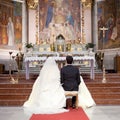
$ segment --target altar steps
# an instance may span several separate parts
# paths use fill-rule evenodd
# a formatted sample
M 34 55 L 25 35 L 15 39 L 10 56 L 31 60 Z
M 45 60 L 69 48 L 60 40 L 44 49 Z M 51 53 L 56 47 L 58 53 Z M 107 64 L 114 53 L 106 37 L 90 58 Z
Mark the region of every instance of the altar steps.
M 102 74 L 100 73 L 96 73 L 95 76 L 95 80 L 90 80 L 90 78 L 89 74 L 83 73 L 85 74 L 82 74 L 84 80 L 94 99 L 97 105 L 120 105 L 120 74 L 116 73 L 107 73 L 106 76 L 107 83 L 102 83 Z M 39 74 L 30 74 L 30 80 L 26 80 L 25 75 L 26 74 L 20 74 L 19 82 L 17 84 L 13 84 L 10 82 L 10 78 L 8 74 L 0 74 L 0 106 L 22 106 L 25 101 L 27 100 L 32 89 L 32 86 L 38 75 Z M 14 74 L 13 76 L 15 79 L 16 75 L 16 74 Z
M 80 73 L 82 74 L 86 73 L 89 74 L 90 73 L 90 69 L 92 68 L 88 67 L 85 67 L 83 66 L 79 68 Z M 102 73 L 102 70 L 97 68 L 98 67 L 94 67 L 94 73 Z
M 91 68 L 90 67 L 82 66 L 74 65 L 79 67 L 79 70 L 81 74 L 84 73 L 88 73 L 89 75 L 90 71 Z M 36 67 L 30 67 L 29 71 L 30 69 L 30 73 L 39 74 L 39 73 L 41 69 L 40 65 L 38 68 L 38 66 Z M 96 67 L 94 67 L 94 72 L 97 73 L 102 73 L 101 69 L 99 69 Z M 20 71 L 23 73 L 25 73 L 25 69 L 24 69 Z

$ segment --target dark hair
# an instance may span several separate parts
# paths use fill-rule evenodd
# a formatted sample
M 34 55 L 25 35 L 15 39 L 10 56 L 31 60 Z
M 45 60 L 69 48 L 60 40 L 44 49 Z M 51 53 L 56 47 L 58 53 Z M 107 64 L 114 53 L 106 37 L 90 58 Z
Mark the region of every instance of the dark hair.
M 67 65 L 68 64 L 72 64 L 73 60 L 73 57 L 71 56 L 66 56 Z

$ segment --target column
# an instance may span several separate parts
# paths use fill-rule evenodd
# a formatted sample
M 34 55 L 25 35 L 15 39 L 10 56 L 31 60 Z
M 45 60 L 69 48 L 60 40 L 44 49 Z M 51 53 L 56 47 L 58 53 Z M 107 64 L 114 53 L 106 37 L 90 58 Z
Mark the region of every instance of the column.
M 26 6 L 26 2 L 23 2 L 22 5 L 22 51 L 25 52 L 25 44 L 27 41 L 27 13 Z
M 92 42 L 92 29 L 91 25 L 92 27 L 91 22 L 91 18 L 92 20 L 91 14 L 91 10 L 92 0 L 81 0 L 82 8 L 81 12 L 82 10 L 82 25 L 81 23 L 82 30 L 82 39 L 84 39 L 84 43 Z
M 97 0 L 95 0 L 94 4 L 93 5 L 93 12 L 92 10 L 93 14 L 92 16 L 93 20 L 92 25 L 93 30 L 92 28 L 93 34 L 93 41 L 95 45 L 96 43 L 95 50 L 99 49 L 98 48 L 98 25 L 97 20 L 98 22 L 97 17 Z

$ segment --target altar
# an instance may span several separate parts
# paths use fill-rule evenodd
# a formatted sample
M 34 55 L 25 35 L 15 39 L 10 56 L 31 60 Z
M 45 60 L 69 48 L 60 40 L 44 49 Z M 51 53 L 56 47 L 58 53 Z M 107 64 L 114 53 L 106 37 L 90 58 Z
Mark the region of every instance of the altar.
M 89 61 L 90 63 L 90 79 L 94 80 L 94 69 L 95 61 L 94 56 L 73 56 L 73 60 L 76 61 Z M 30 57 L 25 57 L 25 61 L 26 73 L 26 78 L 28 81 L 29 77 L 29 70 L 30 72 L 29 64 L 32 62 L 39 62 L 37 61 L 42 62 L 46 62 L 44 61 L 48 58 L 45 56 L 41 57 L 35 56 L 37 57 L 33 56 L 28 56 Z M 55 59 L 58 64 L 59 61 L 61 68 L 63 65 L 64 62 L 65 64 L 66 58 L 65 56 L 60 57 L 62 56 L 54 56 Z
M 94 66 L 95 64 L 94 53 L 89 53 L 85 46 L 86 46 L 86 41 L 84 33 L 84 26 L 83 22 L 84 22 L 83 16 L 83 12 L 82 7 L 79 1 L 73 2 L 75 1 L 68 2 L 61 0 L 56 0 L 53 2 L 49 2 L 47 3 L 47 7 L 41 4 L 40 5 L 40 14 L 36 9 L 36 32 L 35 37 L 36 35 L 36 41 L 34 46 L 33 44 L 33 51 L 31 51 L 25 54 L 25 58 L 24 58 L 26 69 L 26 79 L 29 79 L 29 75 L 30 63 L 37 62 L 39 62 L 44 63 L 44 62 L 47 58 L 47 57 L 51 56 L 55 57 L 56 62 L 59 63 L 60 67 L 64 65 L 66 60 L 65 57 L 67 54 L 73 55 L 74 61 L 78 62 L 78 63 L 82 61 L 88 61 L 90 64 L 90 78 L 94 80 Z M 43 14 L 47 16 L 43 18 Z M 75 7 L 72 5 L 74 3 Z M 43 7 L 47 9 L 42 9 Z M 39 21 L 40 20 L 39 24 L 37 21 Z

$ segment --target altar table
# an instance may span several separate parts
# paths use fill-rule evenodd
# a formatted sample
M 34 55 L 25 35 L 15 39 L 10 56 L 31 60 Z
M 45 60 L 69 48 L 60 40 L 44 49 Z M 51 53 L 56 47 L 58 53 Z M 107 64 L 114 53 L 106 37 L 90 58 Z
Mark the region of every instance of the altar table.
M 94 70 L 95 58 L 92 56 L 74 56 L 73 59 L 75 61 L 90 61 L 90 77 L 93 81 L 94 79 Z M 40 62 L 44 62 L 47 58 L 48 57 L 39 57 L 35 56 L 37 57 L 32 56 L 30 57 L 25 57 L 25 61 L 26 73 L 26 79 L 29 79 L 29 63 L 32 62 L 36 62 L 34 61 L 38 62 L 36 61 Z M 66 61 L 66 57 L 54 57 L 56 61 L 57 62 L 61 62 L 62 63 Z

